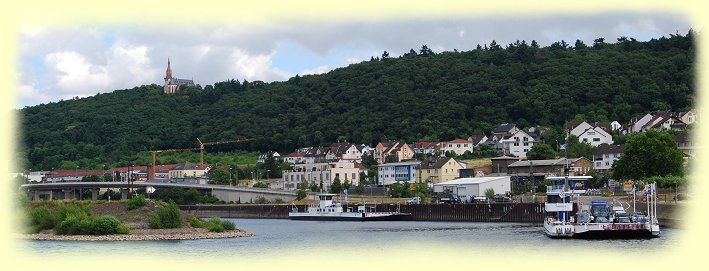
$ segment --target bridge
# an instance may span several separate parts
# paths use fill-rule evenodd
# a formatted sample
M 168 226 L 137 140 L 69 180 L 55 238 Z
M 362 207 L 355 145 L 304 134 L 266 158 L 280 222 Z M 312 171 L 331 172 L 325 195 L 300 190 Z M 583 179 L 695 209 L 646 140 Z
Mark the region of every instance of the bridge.
M 48 199 L 54 199 L 54 198 L 67 200 L 80 199 L 80 190 L 90 190 L 92 193 L 92 199 L 96 201 L 100 189 L 119 189 L 121 192 L 121 200 L 126 200 L 130 189 L 143 188 L 151 186 L 158 190 L 173 187 L 189 189 L 194 188 L 201 191 L 208 191 L 215 197 L 226 202 L 254 202 L 260 197 L 270 201 L 274 201 L 278 199 L 288 202 L 296 199 L 296 193 L 280 190 L 260 189 L 254 188 L 219 185 L 191 184 L 171 183 L 136 182 L 131 184 L 126 182 L 59 182 L 55 183 L 23 184 L 19 188 L 26 191 L 32 200 L 40 200 L 43 196 Z

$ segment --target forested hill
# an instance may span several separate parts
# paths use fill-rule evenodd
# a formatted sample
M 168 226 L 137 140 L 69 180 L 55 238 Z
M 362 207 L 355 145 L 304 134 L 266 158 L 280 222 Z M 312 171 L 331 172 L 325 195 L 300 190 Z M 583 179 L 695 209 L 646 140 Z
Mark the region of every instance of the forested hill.
M 236 80 L 216 83 L 200 89 L 186 89 L 175 95 L 162 95 L 162 86 L 148 85 L 80 99 L 28 107 L 21 110 L 24 149 L 20 156 L 29 157 L 24 163 L 33 169 L 59 167 L 62 161 L 77 161 L 83 167 L 107 161 L 121 161 L 143 150 L 196 147 L 197 136 L 204 141 L 228 140 L 240 136 L 255 138 L 253 142 L 211 147 L 211 151 L 235 149 L 290 151 L 297 147 L 329 144 L 344 136 L 350 142 L 373 144 L 384 139 L 400 139 L 408 142 L 446 140 L 467 136 L 475 131 L 489 131 L 495 123 L 514 122 L 523 127 L 534 125 L 559 126 L 575 117 L 596 121 L 617 120 L 624 123 L 634 115 L 660 109 L 680 111 L 692 106 L 694 98 L 694 33 L 672 35 L 645 42 L 622 38 L 610 44 L 599 38 L 592 44 L 558 42 L 541 49 L 536 42 L 520 42 L 503 46 L 493 42 L 469 51 L 433 52 L 425 46 L 399 57 L 390 57 L 386 54 L 320 75 L 296 76 L 284 82 L 240 82 Z

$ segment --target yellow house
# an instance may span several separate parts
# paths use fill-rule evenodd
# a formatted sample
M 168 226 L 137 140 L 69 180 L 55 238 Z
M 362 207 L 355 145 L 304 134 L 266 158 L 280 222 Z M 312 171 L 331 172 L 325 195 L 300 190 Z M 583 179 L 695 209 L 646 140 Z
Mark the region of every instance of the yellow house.
M 433 158 L 429 158 L 421 162 L 417 169 L 417 182 L 430 183 L 434 184 L 452 180 L 458 178 L 461 169 L 465 168 L 464 165 L 450 157 L 435 157 Z
M 185 163 L 177 164 L 174 168 L 170 169 L 168 174 L 170 178 L 187 178 L 202 177 L 205 173 L 205 169 L 199 165 L 192 163 L 187 162 Z

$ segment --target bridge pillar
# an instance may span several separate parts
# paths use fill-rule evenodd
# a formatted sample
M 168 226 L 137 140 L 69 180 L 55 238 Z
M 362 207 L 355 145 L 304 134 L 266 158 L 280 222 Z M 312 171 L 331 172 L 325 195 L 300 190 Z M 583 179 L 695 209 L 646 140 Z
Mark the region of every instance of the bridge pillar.
M 124 188 L 122 188 L 120 189 L 121 193 L 121 200 L 127 200 L 128 198 L 128 189 Z
M 51 190 L 49 191 L 48 200 L 53 200 L 53 190 Z
M 91 189 L 92 195 L 92 200 L 95 201 L 96 201 L 98 197 L 99 189 L 97 188 L 93 188 Z
M 38 201 L 40 199 L 39 196 L 39 192 L 38 190 L 34 190 L 32 193 L 32 200 L 34 201 Z
M 71 200 L 71 195 L 72 197 L 73 190 L 62 189 L 64 190 L 62 190 L 64 194 L 64 200 Z

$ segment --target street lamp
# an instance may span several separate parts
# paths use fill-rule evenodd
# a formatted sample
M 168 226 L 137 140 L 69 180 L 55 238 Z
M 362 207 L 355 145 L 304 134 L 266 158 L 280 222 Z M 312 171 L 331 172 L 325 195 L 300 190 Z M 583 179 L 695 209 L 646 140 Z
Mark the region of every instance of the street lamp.
M 270 179 L 269 178 L 269 174 L 270 170 L 267 170 L 267 173 L 266 176 L 267 174 L 266 178 L 267 176 L 266 180 Z
M 230 175 L 229 184 L 232 185 L 233 185 L 232 180 L 232 171 L 233 169 L 230 165 L 229 170 L 229 177 Z

